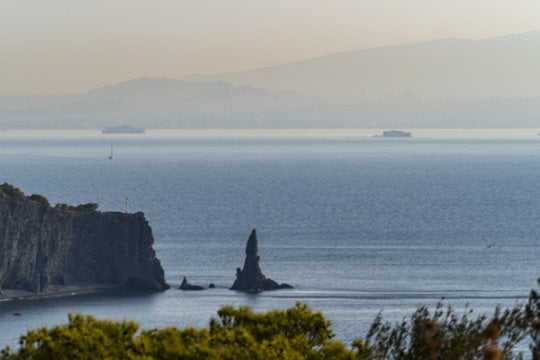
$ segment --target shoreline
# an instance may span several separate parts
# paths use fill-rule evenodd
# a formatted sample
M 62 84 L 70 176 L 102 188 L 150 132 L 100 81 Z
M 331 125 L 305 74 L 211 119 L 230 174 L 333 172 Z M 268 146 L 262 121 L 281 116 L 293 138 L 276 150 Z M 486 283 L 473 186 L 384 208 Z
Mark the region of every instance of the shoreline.
M 92 285 L 58 285 L 50 286 L 48 290 L 43 292 L 38 293 L 21 290 L 5 289 L 1 289 L 0 298 L 0 303 L 5 302 L 20 301 L 37 300 L 73 296 L 106 292 L 117 290 L 119 290 L 119 286 L 111 285 L 96 284 Z

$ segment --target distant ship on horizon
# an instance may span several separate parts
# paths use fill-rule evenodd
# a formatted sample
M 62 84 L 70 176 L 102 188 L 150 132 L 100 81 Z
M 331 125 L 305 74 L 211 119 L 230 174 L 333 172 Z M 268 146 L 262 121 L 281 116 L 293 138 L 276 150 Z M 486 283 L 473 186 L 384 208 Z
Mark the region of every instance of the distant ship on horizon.
M 104 134 L 140 134 L 145 133 L 145 130 L 141 128 L 136 127 L 127 125 L 120 125 L 122 126 L 118 126 L 108 127 L 102 130 L 103 135 Z
M 373 137 L 411 137 L 413 133 L 409 132 L 400 130 L 386 130 L 382 132 L 382 135 L 376 135 Z

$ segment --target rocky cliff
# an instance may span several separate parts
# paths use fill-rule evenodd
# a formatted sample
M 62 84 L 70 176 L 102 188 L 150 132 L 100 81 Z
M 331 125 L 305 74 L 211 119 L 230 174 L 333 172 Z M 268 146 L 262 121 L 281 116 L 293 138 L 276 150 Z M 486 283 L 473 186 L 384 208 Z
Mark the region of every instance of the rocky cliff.
M 0 185 L 0 288 L 36 292 L 43 292 L 52 287 L 67 285 L 107 285 L 148 290 L 162 290 L 168 288 L 164 278 L 164 272 L 152 248 L 153 242 L 152 230 L 142 213 L 98 212 L 95 205 L 91 204 L 75 207 L 64 205 L 51 207 L 43 196 L 35 195 L 28 197 L 9 184 Z

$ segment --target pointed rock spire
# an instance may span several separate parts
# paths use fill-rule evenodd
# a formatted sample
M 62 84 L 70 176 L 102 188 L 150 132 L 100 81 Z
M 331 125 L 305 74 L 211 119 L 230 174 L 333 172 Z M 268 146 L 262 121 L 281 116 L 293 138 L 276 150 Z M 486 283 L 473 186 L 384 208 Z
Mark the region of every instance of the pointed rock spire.
M 253 229 L 247 242 L 246 249 L 246 256 L 243 268 L 237 268 L 236 275 L 236 279 L 231 288 L 233 290 L 239 290 L 253 292 L 259 292 L 265 290 L 274 290 L 286 288 L 292 288 L 292 286 L 285 284 L 279 284 L 273 280 L 265 277 L 260 268 L 259 262 L 257 233 L 255 229 Z
M 251 257 L 252 258 L 258 256 L 258 242 L 257 238 L 256 231 L 257 230 L 253 229 L 248 240 L 246 247 L 246 259 Z

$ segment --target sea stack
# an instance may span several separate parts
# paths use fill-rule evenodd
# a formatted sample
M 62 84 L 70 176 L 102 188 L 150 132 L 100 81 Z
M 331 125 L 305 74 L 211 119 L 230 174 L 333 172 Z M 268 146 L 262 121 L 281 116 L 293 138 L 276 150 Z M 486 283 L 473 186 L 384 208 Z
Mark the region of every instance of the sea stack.
M 24 291 L 32 293 L 60 293 L 66 288 L 87 287 L 116 287 L 155 291 L 163 290 L 169 287 L 165 281 L 164 272 L 152 246 L 154 241 L 151 228 L 142 213 L 101 212 L 96 210 L 98 204 L 87 204 L 76 206 L 61 204 L 51 207 L 47 199 L 40 195 L 27 196 L 18 189 L 8 184 L 2 184 L 0 188 L 0 266 L 0 286 L 2 290 Z
M 260 292 L 266 290 L 272 290 L 292 288 L 292 286 L 286 283 L 280 284 L 273 280 L 265 277 L 261 270 L 259 263 L 260 258 L 258 254 L 258 242 L 255 228 L 253 229 L 247 242 L 246 249 L 246 256 L 243 268 L 237 268 L 236 273 L 236 279 L 231 288 L 231 290 L 237 290 L 251 292 Z
M 191 291 L 195 290 L 196 291 L 200 290 L 204 290 L 204 287 L 202 286 L 190 284 L 185 276 L 184 275 L 183 280 L 179 288 L 181 290 L 187 290 Z

